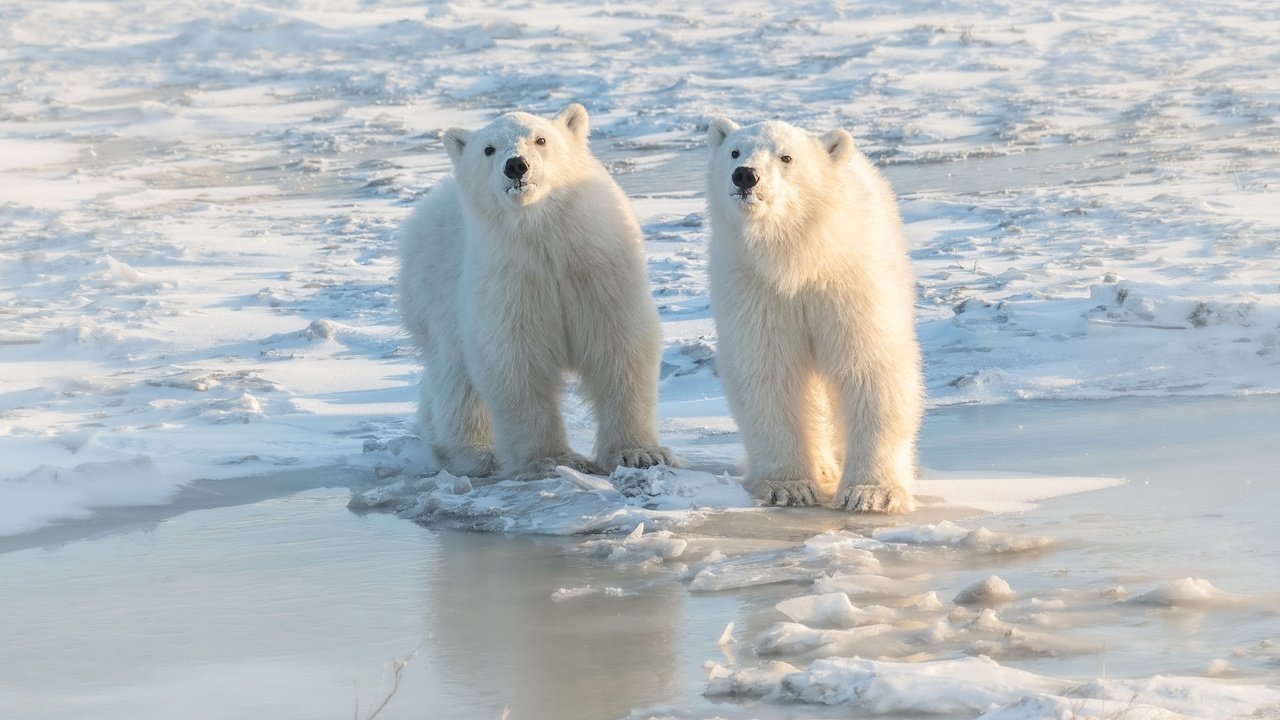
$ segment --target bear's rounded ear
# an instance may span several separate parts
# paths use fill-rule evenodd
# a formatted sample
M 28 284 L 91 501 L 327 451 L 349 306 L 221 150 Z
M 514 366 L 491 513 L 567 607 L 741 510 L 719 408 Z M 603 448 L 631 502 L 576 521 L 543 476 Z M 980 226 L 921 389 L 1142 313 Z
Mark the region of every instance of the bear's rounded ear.
M 717 117 L 710 121 L 708 130 L 707 139 L 708 145 L 713 149 L 718 148 L 730 134 L 738 130 L 740 126 L 732 120 L 726 117 Z
M 823 135 L 819 140 L 827 153 L 834 163 L 843 165 L 851 158 L 855 149 L 855 144 L 851 135 L 843 129 L 836 129 Z
M 565 107 L 555 116 L 554 121 L 567 129 L 575 137 L 585 140 L 589 132 L 589 119 L 587 111 L 581 104 L 574 103 Z
M 443 143 L 453 163 L 456 164 L 460 161 L 465 147 L 470 140 L 471 132 L 457 127 L 446 130 L 443 136 Z

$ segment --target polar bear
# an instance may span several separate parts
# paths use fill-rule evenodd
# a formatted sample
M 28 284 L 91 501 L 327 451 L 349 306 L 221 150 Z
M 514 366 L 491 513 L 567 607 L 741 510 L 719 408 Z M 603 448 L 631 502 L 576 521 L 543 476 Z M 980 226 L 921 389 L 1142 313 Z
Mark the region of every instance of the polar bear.
M 425 361 L 418 416 L 419 429 L 446 471 L 475 477 L 492 474 L 529 479 L 552 475 L 559 464 L 590 472 L 677 462 L 671 451 L 658 445 L 655 419 L 660 351 L 658 316 L 649 294 L 640 228 L 622 191 L 588 149 L 588 112 L 572 103 L 551 120 L 520 112 L 504 114 L 479 131 L 450 128 L 442 136 L 455 173 L 432 188 L 400 231 L 400 297 L 403 320 Z M 559 408 L 566 372 L 576 372 L 598 421 L 594 462 L 570 450 Z
M 917 467 L 915 446 L 923 405 L 921 357 L 914 329 L 914 285 L 895 199 L 888 184 L 843 129 L 817 137 L 780 121 L 742 127 L 723 117 L 709 124 L 708 210 L 711 223 L 710 294 L 719 340 L 717 367 L 746 449 L 748 485 L 773 505 L 810 505 L 833 492 L 838 509 L 902 513 L 914 507 L 909 488 Z

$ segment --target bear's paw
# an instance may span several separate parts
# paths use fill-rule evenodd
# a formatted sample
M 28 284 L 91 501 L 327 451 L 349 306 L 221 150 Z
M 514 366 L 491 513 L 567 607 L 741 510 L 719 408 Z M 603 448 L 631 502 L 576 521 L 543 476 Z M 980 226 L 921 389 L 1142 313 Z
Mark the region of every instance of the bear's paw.
M 818 504 L 817 489 L 812 481 L 805 479 L 798 480 L 770 480 L 760 483 L 760 495 L 768 504 L 784 506 L 808 506 Z
M 914 500 L 911 494 L 901 485 L 877 485 L 863 484 L 846 487 L 839 493 L 835 505 L 836 509 L 858 512 L 889 513 L 904 513 L 914 509 Z
M 538 458 L 525 463 L 521 471 L 513 476 L 513 480 L 525 481 L 545 479 L 558 476 L 557 466 L 565 466 L 582 473 L 599 475 L 604 474 L 596 464 L 578 453 L 569 452 L 558 455 Z
M 668 448 L 659 446 L 621 449 L 608 453 L 601 464 L 606 468 L 626 467 L 631 468 L 646 468 L 658 465 L 664 465 L 672 467 L 679 467 L 683 465 L 682 460 Z

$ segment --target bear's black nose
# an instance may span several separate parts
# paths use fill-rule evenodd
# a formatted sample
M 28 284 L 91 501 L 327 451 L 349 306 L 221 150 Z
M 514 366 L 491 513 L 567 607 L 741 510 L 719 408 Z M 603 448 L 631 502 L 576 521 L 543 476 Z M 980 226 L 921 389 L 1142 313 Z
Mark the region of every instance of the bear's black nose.
M 529 167 L 525 160 L 520 156 L 515 156 L 507 160 L 504 167 L 504 175 L 513 180 L 522 178 L 528 172 Z
M 732 172 L 732 181 L 734 185 L 743 190 L 749 189 L 755 186 L 759 180 L 759 176 L 753 168 L 744 166 L 739 166 Z

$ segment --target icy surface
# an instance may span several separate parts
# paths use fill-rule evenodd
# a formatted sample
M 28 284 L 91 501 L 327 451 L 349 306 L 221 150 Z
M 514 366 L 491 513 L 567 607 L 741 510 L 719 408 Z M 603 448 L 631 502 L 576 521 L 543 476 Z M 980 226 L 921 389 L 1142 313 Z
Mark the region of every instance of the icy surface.
M 560 468 L 561 477 L 537 481 L 477 480 L 456 477 L 443 471 L 425 477 L 396 480 L 353 494 L 351 508 L 388 510 L 426 523 L 474 530 L 564 535 L 639 530 L 647 520 L 653 526 L 687 522 L 696 517 L 698 508 L 752 508 L 756 505 L 739 483 L 727 476 L 658 466 L 642 470 L 619 468 L 609 479 L 581 474 L 566 467 Z
M 320 716 L 358 700 L 366 711 L 386 688 L 392 662 L 418 649 L 385 718 L 557 717 L 829 719 L 866 716 L 1016 719 L 1269 717 L 1280 710 L 1275 524 L 1276 488 L 1263 482 L 1280 458 L 1262 439 L 1280 418 L 1280 403 L 1254 400 L 1167 401 L 953 407 L 931 415 L 924 456 L 942 464 L 971 463 L 975 452 L 997 467 L 1108 469 L 1135 476 L 1129 483 L 1041 500 L 1038 508 L 997 515 L 932 498 L 911 518 L 860 516 L 818 509 L 711 508 L 656 510 L 662 496 L 623 496 L 621 478 L 557 478 L 530 489 L 548 494 L 547 505 L 512 514 L 522 525 L 507 533 L 453 532 L 450 524 L 493 520 L 493 514 L 411 515 L 426 528 L 385 513 L 347 512 L 351 491 L 336 487 L 258 502 L 232 496 L 258 488 L 228 480 L 207 482 L 183 495 L 219 499 L 232 505 L 166 517 L 159 508 L 124 509 L 136 519 L 118 532 L 22 548 L 20 536 L 0 539 L 0 602 L 9 612 L 0 624 L 0 669 L 0 716 L 60 720 L 89 705 L 100 718 L 222 717 L 227 713 Z M 357 497 L 480 504 L 502 482 L 390 475 Z M 616 532 L 549 537 L 543 528 L 579 524 L 584 514 L 560 514 L 576 497 L 590 513 L 636 513 Z M 990 603 L 956 605 L 965 588 L 1017 590 Z M 1140 425 L 1149 444 L 1136 448 L 1122 432 L 1097 441 L 1098 429 Z M 377 476 L 396 468 L 385 448 L 367 453 Z M 999 536 L 1004 553 L 963 539 Z M 1023 476 L 1007 485 L 1043 483 L 1045 476 Z
M 412 552 L 366 566 L 364 556 L 307 554 L 327 533 L 284 526 L 254 545 L 235 531 L 162 535 L 171 556 L 137 585 L 134 544 L 87 544 L 46 565 L 41 549 L 6 566 L 6 649 L 0 715 L 63 718 L 90 707 L 132 719 L 156 697 L 181 697 L 184 718 L 206 712 L 321 716 L 351 700 L 347 659 L 313 660 L 316 628 L 345 627 L 366 664 L 400 656 L 420 640 L 417 629 L 378 621 L 431 609 L 441 660 L 464 670 L 480 645 L 471 682 L 435 710 L 501 718 L 503 688 L 572 687 L 586 718 L 679 697 L 682 702 L 634 717 L 789 717 L 834 717 L 868 710 L 1006 718 L 1275 716 L 1278 572 L 1273 407 L 1246 399 L 1010 405 L 1005 400 L 1264 395 L 1280 393 L 1280 81 L 1274 47 L 1280 24 L 1268 3 L 941 2 L 825 4 L 550 3 L 248 2 L 67 2 L 0 5 L 0 540 L 18 542 L 70 520 L 127 522 L 194 495 L 238 503 L 235 484 L 344 466 L 362 474 L 352 507 L 393 511 L 429 526 L 542 535 L 595 533 L 555 557 L 616 574 L 562 578 L 495 553 L 514 584 L 439 585 L 421 607 L 405 602 L 416 583 L 348 599 L 346 615 L 300 601 L 361 577 L 371 586 L 419 560 Z M 477 125 L 510 108 L 547 113 L 576 100 L 592 111 L 592 145 L 635 202 L 665 336 L 660 395 L 663 437 L 694 469 L 555 478 L 525 485 L 440 475 L 410 427 L 418 366 L 394 310 L 394 231 L 416 199 L 448 171 L 440 129 Z M 708 308 L 702 138 L 708 116 L 847 127 L 897 187 L 919 281 L 918 314 L 932 411 L 923 439 L 927 471 L 917 518 L 870 519 L 756 508 L 737 482 L 742 451 L 715 372 L 717 341 Z M 602 659 L 559 665 L 514 653 L 511 666 L 492 676 L 493 647 L 547 647 L 529 607 L 558 607 L 568 619 L 551 626 L 635 659 L 624 687 L 592 674 Z M 632 603 L 692 638 L 676 652 L 660 632 L 625 632 L 616 604 Z M 299 624 L 229 647 L 201 613 L 230 626 L 275 630 L 283 606 Z M 576 450 L 590 451 L 591 413 L 571 394 L 565 416 Z M 995 575 L 1018 593 L 960 607 L 951 600 Z M 242 593 L 243 558 L 263 558 L 253 582 L 278 592 Z M 149 601 L 170 626 L 129 625 Z M 362 633 L 392 626 L 381 647 L 367 649 Z M 703 684 L 726 705 L 694 706 Z M 191 563 L 219 572 L 183 585 Z M 526 716 L 560 711 L 523 697 Z M 369 596 L 391 603 L 367 622 Z M 282 659 L 273 645 L 294 641 L 297 656 Z M 303 500 L 268 505 L 286 518 Z M 441 556 L 473 558 L 470 543 Z M 304 572 L 338 556 L 322 577 Z M 67 637 L 93 641 L 67 653 Z

